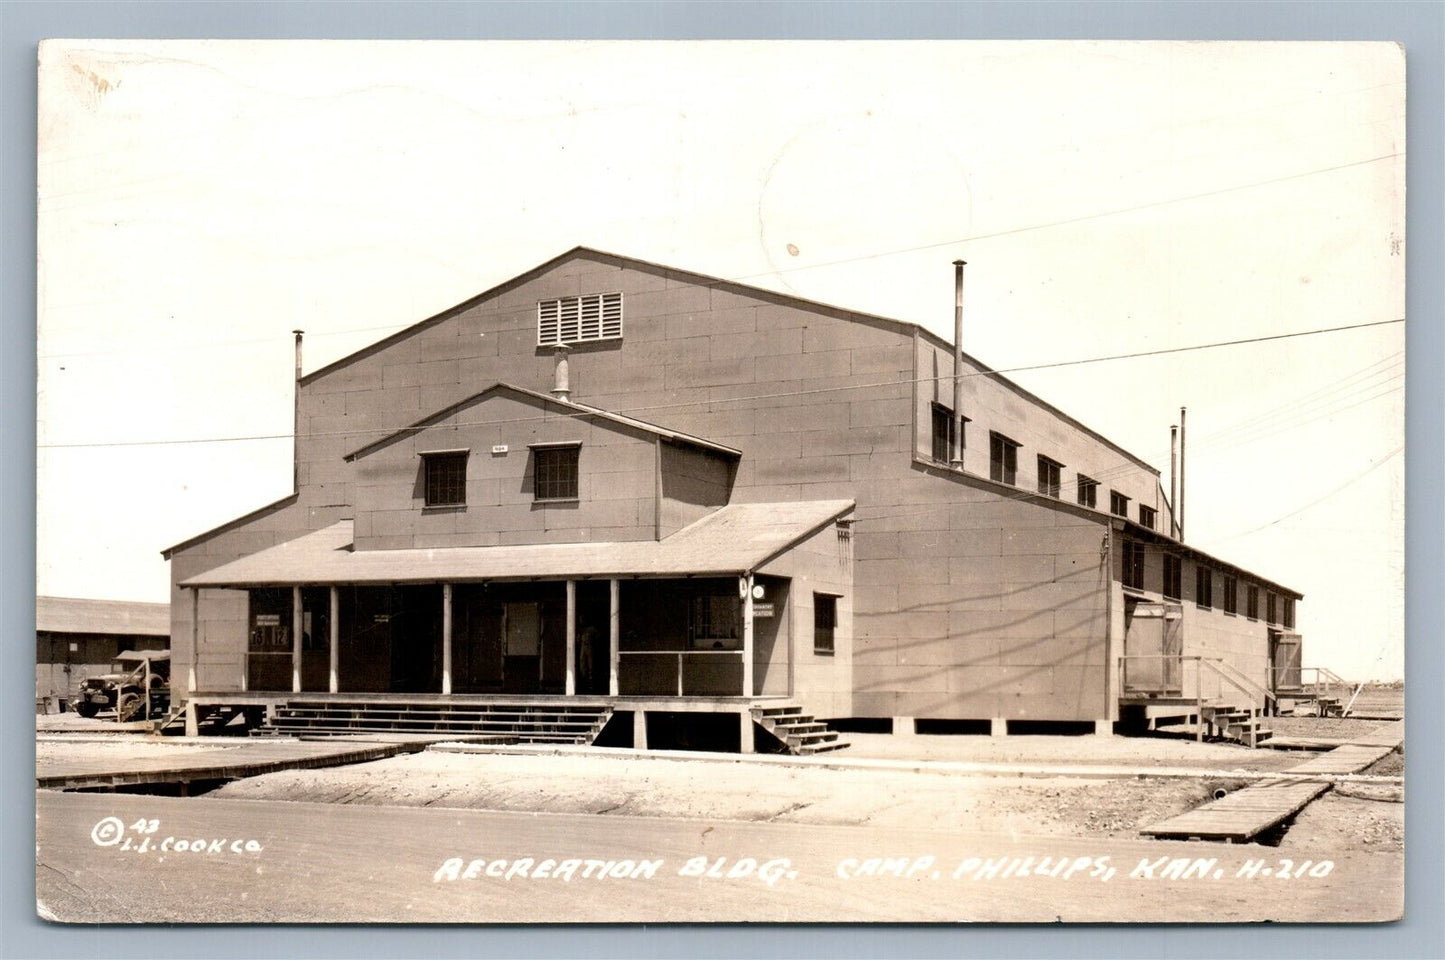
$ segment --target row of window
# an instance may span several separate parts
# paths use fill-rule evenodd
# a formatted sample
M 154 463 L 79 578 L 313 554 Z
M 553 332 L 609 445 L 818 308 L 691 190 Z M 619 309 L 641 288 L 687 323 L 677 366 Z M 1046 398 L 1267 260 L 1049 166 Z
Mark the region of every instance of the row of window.
M 935 402 L 932 406 L 932 460 L 941 463 L 950 463 L 956 453 L 960 458 L 965 445 L 965 438 L 959 434 L 960 418 L 954 417 L 951 409 Z M 1016 486 L 1019 443 L 1000 433 L 990 431 L 990 480 Z M 1040 453 L 1037 457 L 1037 490 L 1041 494 L 1058 499 L 1062 497 L 1062 472 L 1065 465 Z M 1076 475 L 1077 504 L 1098 510 L 1098 481 L 1081 473 Z M 1128 518 L 1130 498 L 1117 491 L 1110 490 L 1110 513 Z M 1138 523 L 1153 530 L 1157 522 L 1157 510 L 1141 503 L 1138 507 Z M 965 428 L 970 419 L 962 417 L 962 424 Z
M 1142 543 L 1126 540 L 1123 544 L 1123 586 L 1145 591 L 1145 547 Z M 1177 555 L 1164 552 L 1160 592 L 1167 599 L 1182 600 L 1182 559 Z M 1272 592 L 1266 592 L 1266 622 L 1277 623 L 1292 629 L 1295 624 L 1295 600 L 1290 597 L 1281 597 Z M 1215 572 L 1206 565 L 1197 564 L 1194 601 L 1200 609 L 1213 609 Z M 1220 607 L 1225 614 L 1235 615 L 1239 613 L 1239 581 L 1234 574 L 1220 573 Z M 1254 584 L 1245 584 L 1244 614 L 1251 620 L 1258 620 L 1260 587 Z
M 532 446 L 533 466 L 533 494 L 536 501 L 578 499 L 580 444 Z M 466 505 L 466 476 L 469 450 L 422 453 L 424 481 L 424 505 L 428 507 L 456 507 Z

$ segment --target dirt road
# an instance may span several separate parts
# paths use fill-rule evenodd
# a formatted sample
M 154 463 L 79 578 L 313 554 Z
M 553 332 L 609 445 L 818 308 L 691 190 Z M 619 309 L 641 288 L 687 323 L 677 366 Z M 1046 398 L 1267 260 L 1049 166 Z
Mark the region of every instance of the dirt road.
M 786 824 L 348 806 L 39 792 L 37 897 L 43 915 L 74 922 L 205 921 L 423 921 L 427 922 L 744 920 L 749 921 L 1030 921 L 1383 920 L 1398 914 L 1402 858 L 1397 854 L 1317 852 L 1308 868 L 1301 853 L 1286 860 L 1265 849 L 1129 840 L 1096 840 Z M 1182 858 L 1173 870 L 1189 870 L 1191 879 L 1169 878 L 1169 859 Z

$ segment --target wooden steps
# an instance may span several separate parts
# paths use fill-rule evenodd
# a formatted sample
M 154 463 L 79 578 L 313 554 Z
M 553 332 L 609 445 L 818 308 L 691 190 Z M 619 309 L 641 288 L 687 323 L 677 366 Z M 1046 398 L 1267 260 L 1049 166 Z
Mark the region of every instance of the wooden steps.
M 751 711 L 754 721 L 779 740 L 791 754 L 808 755 L 843 749 L 851 745 L 835 732 L 828 729 L 827 725 L 802 712 L 801 706 L 785 703 L 774 706 L 753 707 Z
M 252 734 L 260 736 L 338 736 L 370 733 L 455 734 L 515 743 L 592 744 L 613 714 L 612 707 L 596 705 L 567 705 L 544 701 L 532 703 L 456 704 L 425 702 L 318 700 L 294 698 L 272 707 L 265 722 Z
M 1272 731 L 1256 707 L 1242 708 L 1226 703 L 1204 704 L 1199 721 L 1211 728 L 1215 736 L 1237 742 L 1254 748 L 1260 746 L 1272 736 Z

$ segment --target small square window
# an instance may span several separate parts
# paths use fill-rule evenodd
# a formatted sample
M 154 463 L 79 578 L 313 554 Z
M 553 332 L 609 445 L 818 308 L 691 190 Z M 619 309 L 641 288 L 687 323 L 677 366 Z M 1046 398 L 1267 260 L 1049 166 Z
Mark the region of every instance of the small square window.
M 1130 498 L 1121 494 L 1116 491 L 1110 491 L 1110 510 L 1113 515 L 1127 518 Z
M 837 624 L 837 596 L 814 593 L 814 651 L 819 654 L 832 655 L 835 651 L 835 632 Z
M 422 454 L 424 474 L 424 506 L 464 506 L 466 499 L 466 470 L 468 454 L 465 450 Z
M 995 481 L 1012 485 L 1016 483 L 1018 443 L 1000 434 L 990 432 L 990 478 Z
M 1139 521 L 1140 525 L 1150 529 L 1154 529 L 1156 522 L 1156 511 L 1152 508 L 1142 505 L 1139 506 Z
M 1077 477 L 1077 501 L 1079 505 L 1097 509 L 1097 501 L 1098 481 L 1080 474 Z
M 573 500 L 578 499 L 579 445 L 534 447 L 534 496 L 536 500 Z
M 1063 465 L 1040 454 L 1037 459 L 1038 469 L 1038 493 L 1058 499 L 1061 495 L 1061 471 Z

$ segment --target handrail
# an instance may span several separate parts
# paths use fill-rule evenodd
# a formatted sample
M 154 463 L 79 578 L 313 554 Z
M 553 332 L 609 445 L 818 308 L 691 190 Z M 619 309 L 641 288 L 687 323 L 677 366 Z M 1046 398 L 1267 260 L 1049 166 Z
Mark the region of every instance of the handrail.
M 1268 702 L 1277 703 L 1277 698 L 1271 691 L 1246 676 L 1233 665 L 1221 658 L 1208 658 L 1214 664 L 1217 671 L 1224 668 L 1236 674 L 1238 679 L 1253 688 L 1256 694 L 1262 694 Z M 1239 685 L 1236 681 L 1235 686 Z

